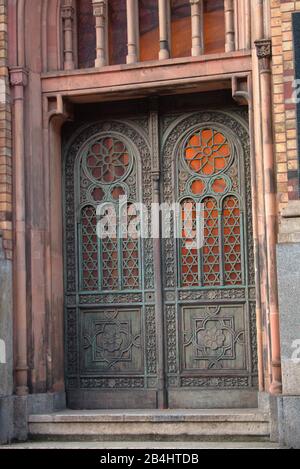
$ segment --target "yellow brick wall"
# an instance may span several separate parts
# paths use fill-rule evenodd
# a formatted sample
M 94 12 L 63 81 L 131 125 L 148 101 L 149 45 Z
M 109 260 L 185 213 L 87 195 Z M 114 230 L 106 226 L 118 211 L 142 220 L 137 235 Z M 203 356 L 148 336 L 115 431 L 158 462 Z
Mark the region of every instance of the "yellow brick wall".
M 7 62 L 7 0 L 0 0 L 0 231 L 3 237 L 3 246 L 7 259 L 12 259 L 12 173 L 11 150 L 11 117 L 9 91 L 9 84 Z
M 294 69 L 294 57 L 292 23 L 292 13 L 296 11 L 300 11 L 300 1 L 270 0 L 271 6 L 271 32 L 273 47 L 273 98 L 275 145 L 277 168 L 277 181 L 279 212 L 286 205 L 288 201 L 299 198 L 299 180 L 298 176 L 299 166 L 297 142 L 297 136 L 296 105 L 291 101 L 293 90 L 293 83 L 295 78 Z

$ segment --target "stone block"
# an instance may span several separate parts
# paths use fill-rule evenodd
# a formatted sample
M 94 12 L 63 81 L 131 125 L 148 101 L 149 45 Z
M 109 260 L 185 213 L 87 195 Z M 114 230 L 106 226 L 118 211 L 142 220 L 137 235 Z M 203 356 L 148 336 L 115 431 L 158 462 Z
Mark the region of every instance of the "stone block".
M 21 441 L 26 441 L 28 437 L 28 397 L 23 397 L 15 396 L 14 399 L 14 439 Z
M 14 428 L 13 424 L 14 418 L 14 412 L 13 397 L 4 397 L 0 398 L 0 444 L 8 443 L 12 441 L 14 436 Z
M 281 347 L 283 384 L 283 395 L 289 395 L 293 396 L 300 395 L 300 310 L 300 250 L 300 243 L 293 244 L 282 244 L 277 247 L 279 302 L 280 314 Z
M 28 396 L 28 414 L 31 415 L 47 413 L 51 413 L 55 411 L 62 410 L 66 408 L 66 398 L 65 393 L 47 393 L 43 394 L 33 394 Z
M 285 396 L 278 398 L 278 412 L 279 432 L 279 436 L 280 444 L 287 446 L 294 449 L 300 449 L 300 396 L 296 397 L 288 397 Z
M 283 244 L 286 243 L 300 243 L 300 200 L 295 200 L 293 201 L 289 201 L 288 205 L 284 208 L 282 212 L 282 216 L 279 233 L 279 242 Z
M 0 397 L 6 397 L 12 394 L 13 390 L 13 372 L 12 327 L 13 322 L 12 319 L 12 266 L 11 262 L 5 259 L 2 247 L 2 238 L 0 235 L 0 317 Z

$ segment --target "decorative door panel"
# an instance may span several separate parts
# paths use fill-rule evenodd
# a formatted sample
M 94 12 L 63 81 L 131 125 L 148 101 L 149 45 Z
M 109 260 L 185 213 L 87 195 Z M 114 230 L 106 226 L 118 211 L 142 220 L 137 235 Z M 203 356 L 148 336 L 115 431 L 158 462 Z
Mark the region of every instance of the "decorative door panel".
M 190 221 L 195 234 L 199 212 L 202 218 L 203 240 L 202 247 L 188 243 L 190 234 L 182 230 L 181 239 L 176 240 L 173 233 L 163 243 L 165 316 L 165 340 L 168 401 L 170 407 L 184 407 L 255 406 L 257 397 L 257 363 L 254 270 L 253 258 L 249 139 L 247 128 L 247 115 L 242 111 L 230 112 L 199 112 L 187 115 L 165 115 L 162 121 L 163 198 L 166 203 L 179 203 L 183 209 L 187 203 L 191 208 Z M 198 203 L 201 208 L 201 214 L 196 208 Z
M 120 197 L 126 197 L 128 205 L 143 202 L 151 214 L 152 190 L 151 155 L 148 134 L 149 119 L 145 116 L 137 121 L 104 121 L 79 129 L 64 148 L 65 160 L 64 176 L 65 188 L 65 240 L 66 368 L 68 404 L 71 408 L 88 408 L 157 407 L 157 356 L 156 343 L 157 339 L 153 258 L 153 243 L 151 239 L 140 240 L 129 235 L 121 236 L 122 223 L 117 203 Z M 98 237 L 97 227 L 102 215 L 111 216 L 111 212 L 105 213 L 106 204 L 116 208 L 116 230 L 108 237 Z M 101 203 L 105 211 L 100 214 L 97 209 Z M 126 223 L 132 222 L 130 214 Z

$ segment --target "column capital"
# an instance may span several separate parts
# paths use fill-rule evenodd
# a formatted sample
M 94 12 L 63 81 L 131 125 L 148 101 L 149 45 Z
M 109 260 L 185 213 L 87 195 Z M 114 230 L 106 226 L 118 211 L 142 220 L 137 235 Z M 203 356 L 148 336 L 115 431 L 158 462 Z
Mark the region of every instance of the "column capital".
M 255 41 L 255 45 L 258 59 L 262 59 L 271 58 L 272 54 L 272 43 L 270 39 L 263 39 Z
M 107 4 L 106 0 L 93 0 L 93 12 L 94 16 L 99 17 L 105 17 L 106 15 L 106 10 Z
M 259 62 L 259 66 L 261 74 L 262 73 L 266 73 L 271 72 L 271 67 L 272 47 L 272 43 L 270 39 L 262 39 L 255 41 L 255 43 L 256 51 Z
M 69 1 L 65 0 L 65 2 L 61 7 L 61 15 L 62 19 L 66 20 L 69 19 L 73 20 L 75 11 L 72 0 Z
M 28 72 L 25 68 L 21 67 L 11 67 L 9 70 L 10 83 L 12 87 L 19 86 L 26 87 L 28 82 Z
M 193 5 L 197 4 L 202 3 L 202 0 L 190 0 L 190 4 Z

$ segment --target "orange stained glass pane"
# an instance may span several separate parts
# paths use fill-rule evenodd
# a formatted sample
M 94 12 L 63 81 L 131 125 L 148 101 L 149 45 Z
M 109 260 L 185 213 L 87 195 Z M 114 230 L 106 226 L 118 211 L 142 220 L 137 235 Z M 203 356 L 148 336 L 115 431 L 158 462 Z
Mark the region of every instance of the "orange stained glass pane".
M 230 159 L 230 146 L 226 137 L 219 131 L 212 129 L 201 129 L 190 137 L 185 149 L 185 158 L 191 170 L 197 173 L 202 174 L 207 176 L 215 174 L 223 170 L 228 166 Z
M 117 200 L 121 197 L 125 195 L 125 193 L 124 188 L 120 186 L 117 186 L 112 189 L 111 194 L 113 198 L 113 199 Z
M 225 193 L 225 192 L 227 188 L 227 183 L 225 179 L 223 178 L 217 178 L 212 185 L 212 188 L 215 193 L 219 193 L 221 194 Z
M 199 180 L 195 180 L 197 181 L 193 181 L 191 185 L 191 190 L 193 194 L 197 195 L 201 195 L 204 193 L 206 186 L 204 182 L 205 181 Z
M 78 68 L 89 68 L 94 67 L 95 63 L 96 53 L 96 39 L 95 18 L 93 12 L 92 1 L 82 0 L 77 0 L 76 7 L 77 5 L 77 13 L 78 55 Z
M 204 50 L 205 54 L 216 53 L 220 53 L 225 51 L 225 27 L 224 4 L 224 0 L 204 0 Z
M 159 28 L 158 5 L 158 0 L 139 0 L 139 20 L 140 42 L 140 61 L 158 60 L 159 50 Z
M 108 5 L 108 25 L 109 47 L 109 64 L 113 65 L 118 64 L 126 64 L 127 48 L 127 24 L 126 1 L 113 0 L 109 0 Z
M 179 0 L 171 0 L 171 54 L 172 58 L 187 57 L 191 56 L 191 51 L 192 43 L 191 36 L 192 38 L 191 25 L 191 9 L 189 1 Z

